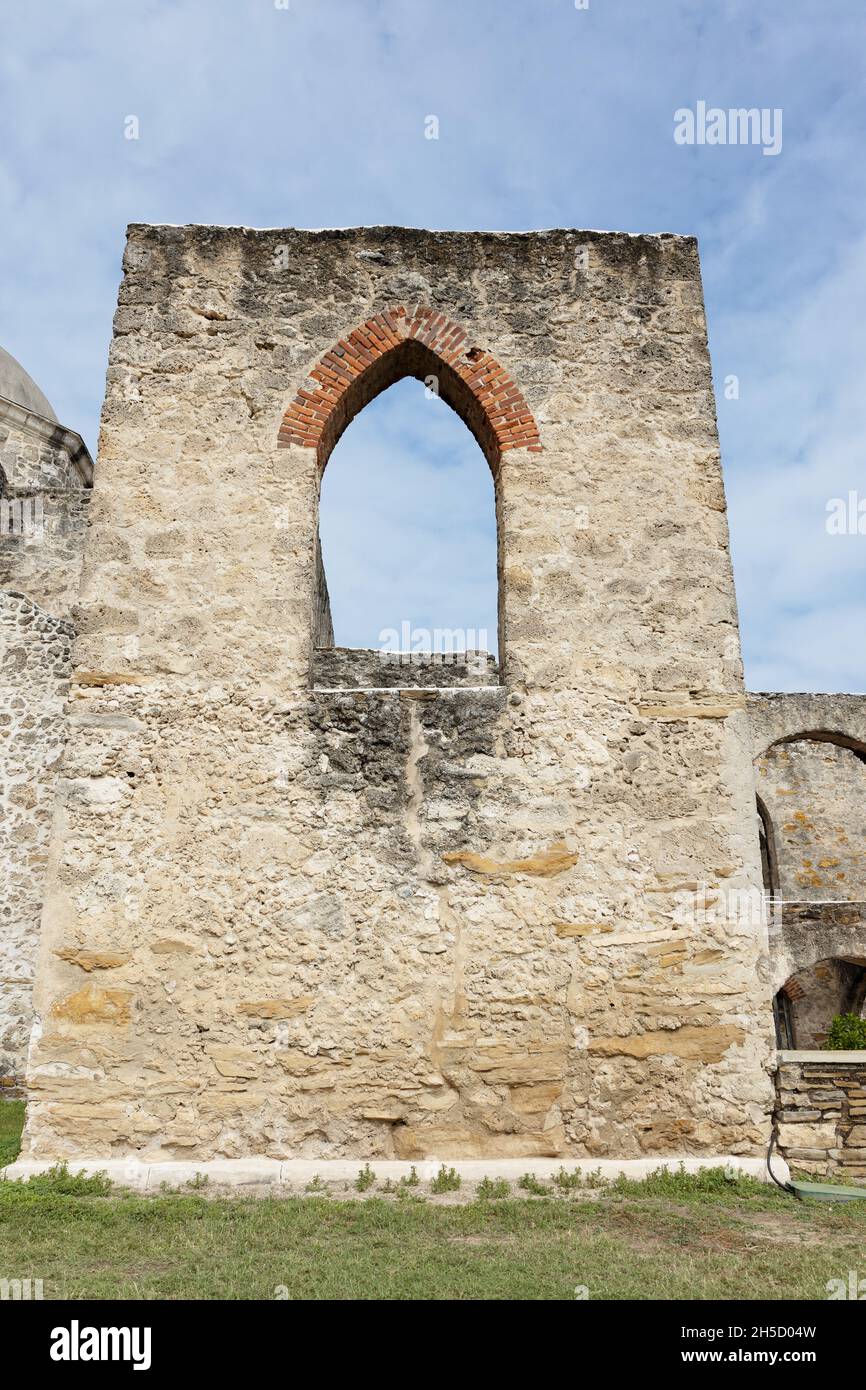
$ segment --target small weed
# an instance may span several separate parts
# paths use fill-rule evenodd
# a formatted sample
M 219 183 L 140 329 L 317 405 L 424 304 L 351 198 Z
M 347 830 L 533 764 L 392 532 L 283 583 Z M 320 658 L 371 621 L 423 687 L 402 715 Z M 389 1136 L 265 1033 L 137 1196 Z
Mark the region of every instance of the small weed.
M 560 1167 L 559 1171 L 553 1175 L 552 1182 L 562 1191 L 567 1191 L 576 1189 L 581 1187 L 583 1182 L 582 1176 L 580 1170 L 576 1169 L 569 1172 L 563 1167 Z
M 42 1174 L 36 1174 L 26 1181 L 27 1190 L 34 1193 L 81 1197 L 94 1196 L 107 1196 L 112 1188 L 112 1182 L 105 1172 L 98 1172 L 91 1175 L 70 1173 L 66 1161 L 54 1166 Z
M 315 1193 L 324 1191 L 326 1186 L 319 1174 L 316 1174 L 306 1186 L 305 1191 L 309 1193 Z
M 401 1177 L 400 1182 L 401 1186 L 411 1187 L 418 1186 L 420 1182 L 415 1166 L 413 1165 L 408 1176 Z
M 369 1163 L 366 1163 L 363 1169 L 360 1170 L 354 1184 L 355 1189 L 359 1192 L 363 1192 L 375 1186 L 376 1180 L 375 1174 L 370 1167 Z
M 518 1179 L 518 1187 L 532 1195 L 543 1196 L 550 1195 L 549 1190 L 534 1174 L 527 1172 Z
M 431 1182 L 431 1192 L 438 1194 L 459 1189 L 461 1185 L 461 1179 L 454 1168 L 446 1169 L 443 1163 L 438 1172 Z
M 405 1185 L 396 1188 L 396 1198 L 399 1203 L 404 1204 L 425 1204 L 427 1199 L 424 1194 L 413 1192 Z
M 478 1186 L 476 1195 L 478 1200 L 494 1200 L 508 1198 L 511 1190 L 510 1185 L 504 1178 L 492 1179 L 485 1176 Z
M 185 1185 L 189 1189 L 195 1191 L 203 1189 L 207 1187 L 209 1183 L 209 1175 L 197 1171 L 193 1178 Z

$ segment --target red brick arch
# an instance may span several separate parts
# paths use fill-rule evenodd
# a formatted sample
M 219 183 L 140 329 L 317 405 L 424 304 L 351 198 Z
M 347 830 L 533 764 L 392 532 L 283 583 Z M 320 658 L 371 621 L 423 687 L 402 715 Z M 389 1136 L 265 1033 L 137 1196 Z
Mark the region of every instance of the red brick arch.
M 317 449 L 322 468 L 347 424 L 371 399 L 403 376 L 437 377 L 439 394 L 455 409 L 479 441 L 495 474 L 503 451 L 522 447 L 540 453 L 541 443 L 536 422 L 513 378 L 488 351 L 473 345 L 462 328 L 434 309 L 420 305 L 408 308 L 402 305 L 377 313 L 336 343 L 321 359 L 283 416 L 277 441 L 282 448 L 294 445 Z

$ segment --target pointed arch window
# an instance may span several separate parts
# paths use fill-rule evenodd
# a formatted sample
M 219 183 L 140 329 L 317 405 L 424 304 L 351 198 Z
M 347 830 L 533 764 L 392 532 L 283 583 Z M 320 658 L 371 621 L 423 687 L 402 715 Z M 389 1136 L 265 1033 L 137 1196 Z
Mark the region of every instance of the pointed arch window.
M 502 456 L 506 451 L 519 448 L 539 452 L 542 448 L 534 417 L 510 374 L 486 348 L 471 342 L 465 331 L 442 314 L 424 305 L 395 307 L 373 316 L 342 339 L 319 361 L 285 413 L 278 441 L 284 447 L 297 446 L 316 449 L 320 480 L 335 449 L 349 425 L 366 406 L 408 377 L 420 382 L 434 410 L 450 405 L 474 438 L 489 466 L 495 500 L 498 586 L 500 593 L 496 646 L 503 651 L 503 616 L 501 598 L 501 542 L 498 486 Z M 313 620 L 314 640 L 320 647 L 340 638 L 340 631 L 333 633 L 325 574 L 329 547 L 335 544 L 326 527 L 324 555 L 318 540 L 315 560 L 318 583 Z M 394 397 L 380 404 L 386 411 L 394 406 Z M 401 400 L 407 399 L 402 385 L 397 392 Z M 441 429 L 442 417 L 429 417 Z M 401 624 L 412 619 L 412 614 L 403 614 Z M 322 492 L 326 505 L 330 488 Z M 472 631 L 473 623 L 466 623 L 464 631 Z M 442 623 L 446 632 L 454 624 Z

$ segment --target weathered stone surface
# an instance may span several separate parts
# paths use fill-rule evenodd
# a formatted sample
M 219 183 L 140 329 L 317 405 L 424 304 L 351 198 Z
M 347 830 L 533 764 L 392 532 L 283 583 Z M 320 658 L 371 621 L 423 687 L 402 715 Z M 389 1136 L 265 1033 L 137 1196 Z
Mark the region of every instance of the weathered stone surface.
M 254 1053 L 240 1048 L 228 1046 L 211 1046 L 209 1052 L 213 1063 L 220 1075 L 227 1077 L 248 1079 L 256 1077 L 258 1073 L 258 1062 Z
M 30 404 L 0 398 L 0 1087 L 17 1092 L 23 1081 L 27 1042 L 33 1018 L 32 990 L 36 963 L 55 777 L 64 739 L 63 703 L 69 681 L 73 607 L 79 585 L 92 463 L 80 436 L 38 413 L 38 392 Z
M 836 1124 L 832 1122 L 821 1124 L 798 1123 L 794 1124 L 783 1123 L 778 1126 L 778 1141 L 784 1152 L 790 1148 L 819 1150 L 822 1154 L 836 1143 Z
M 384 228 L 324 233 L 132 226 L 102 418 L 101 454 L 78 604 L 68 736 L 54 827 L 36 1002 L 27 1150 L 37 1155 L 242 1156 L 588 1156 L 759 1151 L 768 1120 L 771 1023 L 764 924 L 699 915 L 698 897 L 761 888 L 754 790 L 696 246 L 691 238 L 556 231 L 530 235 L 426 233 Z M 474 680 L 373 687 L 370 657 L 314 654 L 326 618 L 316 534 L 319 480 L 330 447 L 357 409 L 398 375 L 430 372 L 478 439 L 496 480 L 502 586 L 500 663 Z M 71 1007 L 78 964 L 54 954 L 116 950 L 129 1014 L 90 993 Z M 404 337 L 388 359 L 351 334 L 394 313 Z M 431 362 L 439 317 L 460 328 Z M 491 411 L 502 382 L 489 363 L 499 364 L 518 394 Z M 333 385 L 337 402 L 329 415 L 319 407 Z
M 414 1129 L 407 1126 L 396 1126 L 394 1138 L 394 1153 L 396 1158 L 409 1159 L 435 1158 L 536 1157 L 556 1156 L 565 1152 L 565 1137 L 560 1127 L 539 1133 L 485 1135 L 479 1130 L 442 1128 Z
M 778 995 L 784 1047 L 805 1050 L 822 1048 L 835 1014 L 864 1012 L 866 998 L 866 696 L 805 694 L 748 696 L 748 708 L 762 826 L 762 852 L 765 881 L 777 898 L 769 925 L 773 984 Z

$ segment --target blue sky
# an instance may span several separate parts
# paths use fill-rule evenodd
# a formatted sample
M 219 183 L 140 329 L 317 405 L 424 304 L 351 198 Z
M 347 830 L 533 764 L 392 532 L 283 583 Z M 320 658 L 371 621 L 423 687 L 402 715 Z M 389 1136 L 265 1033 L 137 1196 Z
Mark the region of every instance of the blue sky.
M 384 223 L 463 229 L 561 226 L 696 233 L 700 241 L 748 683 L 752 689 L 866 690 L 866 536 L 826 534 L 826 503 L 853 490 L 866 499 L 866 226 L 865 16 L 861 0 L 825 0 L 819 5 L 778 0 L 590 0 L 586 11 L 557 0 L 290 0 L 286 10 L 267 0 L 71 0 L 35 9 L 4 0 L 0 57 L 0 340 L 34 375 L 62 419 L 94 446 L 125 227 L 130 220 L 308 227 Z M 405 463 L 419 436 L 406 386 L 381 399 L 350 428 L 340 446 L 383 477 L 411 467 L 423 502 L 400 544 L 408 564 L 399 616 L 423 623 L 431 565 L 411 563 L 431 537 L 441 558 L 442 606 L 480 624 L 486 610 L 484 536 L 467 511 L 486 483 L 474 448 L 435 427 L 448 461 L 426 451 Z M 755 146 L 679 146 L 673 139 L 674 111 L 697 103 L 783 109 L 783 150 L 768 158 Z M 354 505 L 334 506 L 334 527 L 353 521 L 380 536 L 366 560 L 370 596 L 346 599 L 346 641 L 365 623 L 380 627 L 377 603 L 396 583 L 380 539 L 394 530 L 393 497 L 377 513 L 372 492 L 355 490 Z M 332 547 L 331 587 L 358 590 L 358 547 Z M 722 382 L 739 377 L 739 400 L 725 400 Z M 429 114 L 439 116 L 440 139 L 423 138 Z M 138 141 L 123 138 L 129 114 L 141 122 Z M 463 499 L 459 526 L 443 488 Z

